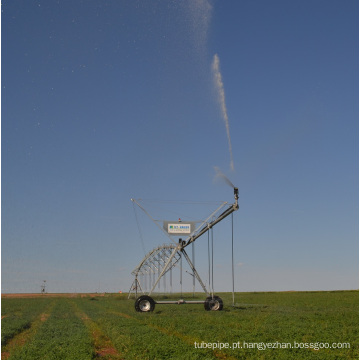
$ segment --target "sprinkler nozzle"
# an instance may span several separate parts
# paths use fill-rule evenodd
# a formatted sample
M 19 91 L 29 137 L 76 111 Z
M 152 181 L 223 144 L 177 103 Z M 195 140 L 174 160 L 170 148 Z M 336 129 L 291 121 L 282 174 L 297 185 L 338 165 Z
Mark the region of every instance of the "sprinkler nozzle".
M 238 197 L 238 188 L 236 187 L 234 187 L 234 193 L 235 199 L 238 199 L 239 195 Z

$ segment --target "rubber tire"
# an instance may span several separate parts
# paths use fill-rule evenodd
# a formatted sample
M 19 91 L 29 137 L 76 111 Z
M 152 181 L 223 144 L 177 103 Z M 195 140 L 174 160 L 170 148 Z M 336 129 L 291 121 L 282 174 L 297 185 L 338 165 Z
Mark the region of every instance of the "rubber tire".
M 145 295 L 143 295 L 136 299 L 135 304 L 135 310 L 139 312 L 150 312 L 154 311 L 155 307 L 155 302 L 152 297 Z
M 214 298 L 210 297 L 207 297 L 204 304 L 204 307 L 206 311 L 221 311 L 223 308 L 223 302 L 221 298 L 217 296 L 214 296 Z

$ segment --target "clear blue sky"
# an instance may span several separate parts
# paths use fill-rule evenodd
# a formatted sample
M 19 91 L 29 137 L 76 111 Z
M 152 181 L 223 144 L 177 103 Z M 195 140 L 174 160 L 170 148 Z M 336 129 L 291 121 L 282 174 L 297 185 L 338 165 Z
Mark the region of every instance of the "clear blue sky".
M 358 98 L 358 33 L 358 2 L 354 0 L 165 1 L 128 0 L 124 1 L 31 1 L 4 1 L 2 10 L 2 292 L 38 292 L 44 279 L 50 292 L 127 291 L 132 281 L 131 272 L 144 256 L 131 198 L 204 201 L 233 201 L 232 190 L 214 178 L 214 165 L 219 167 L 240 190 L 240 209 L 234 214 L 236 291 L 357 289 L 358 285 L 358 188 Z M 231 291 L 230 220 L 226 220 L 215 229 L 215 290 Z M 231 170 L 227 134 L 214 87 L 211 64 L 216 53 L 219 57 L 228 115 L 235 171 Z M 168 241 L 154 225 L 138 215 L 146 250 Z M 207 239 L 196 241 L 199 271 L 206 276 Z

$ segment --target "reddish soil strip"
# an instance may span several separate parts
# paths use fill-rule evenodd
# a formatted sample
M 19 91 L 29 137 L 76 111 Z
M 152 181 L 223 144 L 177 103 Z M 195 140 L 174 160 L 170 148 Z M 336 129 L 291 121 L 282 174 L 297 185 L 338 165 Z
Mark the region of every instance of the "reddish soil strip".
M 48 297 L 64 297 L 68 298 L 79 297 L 103 297 L 106 295 L 103 293 L 88 293 L 84 294 L 78 293 L 48 293 L 44 294 L 40 293 L 17 293 L 15 294 L 1 294 L 2 299 L 3 298 L 27 298 Z
M 95 323 L 90 320 L 86 321 L 88 322 L 92 322 L 86 325 L 91 329 L 91 332 L 93 337 L 96 354 L 97 357 L 111 359 L 123 359 L 123 357 L 116 349 L 109 338 L 105 336 Z
M 47 320 L 50 315 L 49 313 L 43 313 L 42 315 L 41 313 L 40 321 L 43 322 Z
M 31 325 L 31 326 L 20 333 L 16 335 L 6 344 L 1 352 L 1 360 L 5 360 L 8 359 L 12 352 L 16 349 L 25 345 L 25 343 L 29 341 L 29 340 L 36 332 L 39 326 L 42 322 L 46 321 L 50 314 L 46 313 L 42 313 Z
M 9 316 L 7 315 L 3 315 L 2 314 L 1 319 L 3 319 L 7 317 Z
M 77 316 L 81 318 L 86 326 L 91 332 L 94 343 L 95 350 L 96 354 L 96 357 L 113 360 L 118 359 L 123 359 L 123 357 L 116 349 L 109 338 L 103 333 L 96 323 L 92 320 L 74 304 L 73 304 L 76 309 Z
M 8 359 L 14 349 L 21 347 L 25 344 L 30 337 L 31 335 L 31 329 L 27 329 L 22 332 L 18 334 L 13 338 L 8 343 L 1 352 L 1 360 Z

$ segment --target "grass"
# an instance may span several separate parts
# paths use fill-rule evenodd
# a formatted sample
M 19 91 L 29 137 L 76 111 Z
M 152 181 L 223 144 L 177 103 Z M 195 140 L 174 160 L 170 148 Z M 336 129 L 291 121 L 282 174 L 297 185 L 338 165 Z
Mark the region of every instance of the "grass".
M 1 346 L 8 342 L 8 340 L 12 338 L 17 334 L 29 328 L 33 322 L 40 313 L 44 311 L 45 307 L 49 305 L 49 299 L 44 298 L 36 299 L 32 299 L 17 298 L 13 299 L 2 299 L 2 309 L 1 332 Z
M 2 327 L 9 328 L 9 318 L 15 314 L 20 319 L 24 314 L 24 323 L 31 329 L 36 322 L 47 311 L 49 315 L 35 326 L 35 330 L 25 343 L 10 352 L 8 359 L 94 359 L 100 357 L 106 359 L 226 359 L 357 359 L 359 355 L 358 339 L 359 329 L 358 313 L 359 295 L 358 291 L 333 292 L 246 293 L 236 294 L 236 306 L 232 308 L 232 297 L 230 293 L 218 294 L 224 299 L 224 310 L 217 312 L 206 312 L 202 305 L 163 305 L 157 304 L 153 313 L 137 313 L 134 308 L 134 299 L 127 300 L 126 294 L 108 294 L 102 297 L 92 297 L 20 299 L 2 299 L 2 313 L 9 315 L 2 320 Z M 317 350 L 310 348 L 280 348 L 285 343 L 296 344 L 301 347 L 325 343 L 347 344 L 341 348 L 325 348 Z M 1 349 L 5 351 L 13 339 L 22 334 L 23 327 L 19 321 L 20 328 L 7 332 Z M 239 348 L 209 349 L 208 343 L 226 344 L 230 347 L 238 343 Z M 278 348 L 261 350 L 264 344 L 272 344 Z M 27 300 L 29 307 L 25 306 L 20 300 Z M 195 341 L 199 347 L 194 346 Z
M 32 339 L 14 353 L 10 358 L 18 360 L 27 359 L 36 360 L 40 359 L 44 360 L 71 359 L 85 360 L 94 358 L 95 353 L 93 347 L 91 336 L 83 321 L 75 314 L 70 302 L 65 299 L 61 299 L 56 302 L 50 315 L 37 330 Z

